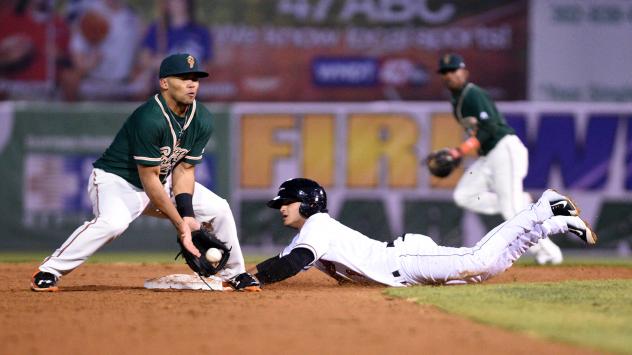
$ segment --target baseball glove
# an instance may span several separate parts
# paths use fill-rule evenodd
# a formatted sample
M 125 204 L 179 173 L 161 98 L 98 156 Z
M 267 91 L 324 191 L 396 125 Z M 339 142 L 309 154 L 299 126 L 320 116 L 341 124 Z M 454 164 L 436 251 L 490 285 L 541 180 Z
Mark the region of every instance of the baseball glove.
M 202 256 L 198 257 L 190 253 L 183 245 L 180 238 L 176 238 L 181 249 L 179 253 L 176 256 L 176 260 L 181 254 L 183 257 L 187 265 L 196 273 L 204 277 L 208 277 L 215 274 L 225 267 L 226 264 L 230 255 L 230 249 L 212 233 L 204 228 L 193 232 L 192 233 L 192 242 L 200 252 Z M 209 248 L 216 248 L 222 251 L 222 256 L 219 262 L 215 263 L 211 263 L 206 259 L 205 254 Z
M 444 178 L 451 174 L 454 169 L 458 167 L 461 161 L 460 155 L 456 149 L 444 148 L 427 155 L 429 156 L 426 159 L 426 164 L 431 174 L 437 177 Z

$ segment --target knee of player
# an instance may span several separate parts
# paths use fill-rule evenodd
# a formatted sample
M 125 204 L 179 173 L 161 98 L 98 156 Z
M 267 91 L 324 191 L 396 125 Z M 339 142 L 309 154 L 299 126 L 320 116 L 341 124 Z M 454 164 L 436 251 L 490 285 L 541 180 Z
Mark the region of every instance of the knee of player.
M 232 215 L 231 207 L 230 206 L 227 200 L 223 199 L 218 199 L 218 200 L 214 202 L 214 209 L 217 210 L 218 214 L 223 215 Z
M 211 218 L 225 218 L 229 217 L 232 218 L 232 213 L 231 208 L 227 200 L 220 198 L 216 198 L 218 199 L 208 200 L 202 205 L 200 210 L 195 210 L 196 216 L 197 216 L 203 219 L 208 217 Z
M 517 212 L 512 209 L 505 208 L 501 210 L 501 214 L 504 220 L 508 220 L 517 214 Z
M 109 233 L 107 234 L 114 234 L 118 235 L 125 231 L 129 225 L 129 222 L 123 219 L 119 219 L 112 217 L 99 217 L 96 222 Z

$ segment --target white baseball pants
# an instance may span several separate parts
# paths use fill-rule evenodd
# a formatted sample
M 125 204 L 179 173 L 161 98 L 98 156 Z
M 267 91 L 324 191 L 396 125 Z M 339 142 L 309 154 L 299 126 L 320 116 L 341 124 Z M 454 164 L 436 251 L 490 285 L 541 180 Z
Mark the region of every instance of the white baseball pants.
M 53 274 L 58 277 L 67 274 L 79 266 L 104 245 L 116 238 L 124 232 L 132 221 L 141 215 L 150 202 L 144 191 L 134 186 L 119 176 L 104 171 L 100 169 L 93 169 L 89 180 L 88 189 L 93 208 L 95 218 L 78 227 L 60 247 L 40 265 L 39 270 Z M 245 266 L 237 235 L 235 222 L 229 205 L 226 200 L 218 196 L 199 183 L 195 183 L 193 198 L 193 206 L 196 218 L 200 222 L 210 222 L 217 237 L 224 242 L 232 249 L 226 268 L 217 275 L 229 279 L 245 271 Z M 168 184 L 164 188 L 169 191 Z
M 528 170 L 528 151 L 516 135 L 507 135 L 499 141 L 495 148 L 490 151 L 487 156 L 481 156 L 468 168 L 456 186 L 453 196 L 456 204 L 464 208 L 483 214 L 502 214 L 505 220 L 509 219 L 520 211 L 529 203 L 523 189 L 523 182 Z
M 482 214 L 502 214 L 503 218 L 507 220 L 518 213 L 532 201 L 528 193 L 524 192 L 523 181 L 528 171 L 528 150 L 516 135 L 507 135 L 500 140 L 494 149 L 489 152 L 487 156 L 481 156 L 469 167 L 457 185 L 453 195 L 456 204 L 463 208 Z M 535 256 L 538 263 L 543 264 L 549 262 L 556 264 L 562 263 L 563 257 L 560 248 L 549 239 L 544 238 L 530 250 Z
M 540 240 L 550 235 L 569 231 L 564 216 L 553 216 L 549 201 L 544 197 L 537 202 L 486 234 L 476 245 L 470 248 L 463 247 L 457 248 L 439 246 L 427 236 L 416 234 L 408 234 L 399 246 L 398 257 L 401 273 L 404 281 L 410 284 L 456 284 L 481 282 L 508 269 L 517 259 Z

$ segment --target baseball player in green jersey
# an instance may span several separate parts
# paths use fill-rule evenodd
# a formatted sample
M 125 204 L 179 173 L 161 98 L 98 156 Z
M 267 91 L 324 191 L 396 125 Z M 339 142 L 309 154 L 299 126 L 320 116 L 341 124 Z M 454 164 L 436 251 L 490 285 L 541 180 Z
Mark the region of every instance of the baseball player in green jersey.
M 474 84 L 468 81 L 469 74 L 462 57 L 456 54 L 445 54 L 439 61 L 438 71 L 446 87 L 450 90 L 453 113 L 459 124 L 465 129 L 467 139 L 458 147 L 449 150 L 454 159 L 460 159 L 463 154 L 478 151 L 479 158 L 470 166 L 456 186 L 453 196 L 457 205 L 475 212 L 485 214 L 501 214 L 506 221 L 526 207 L 531 201 L 530 195 L 524 192 L 523 182 L 528 170 L 528 151 L 512 129 L 507 123 L 486 91 Z M 562 251 L 550 239 L 544 238 L 530 249 L 539 264 L 547 263 L 558 264 L 562 262 Z
M 78 227 L 62 245 L 50 256 L 46 258 L 32 278 L 31 287 L 33 291 L 56 291 L 59 278 L 77 268 L 101 247 L 123 233 L 132 221 L 144 213 L 168 218 L 172 223 L 184 248 L 197 256 L 201 255 L 192 241 L 191 232 L 201 228 L 201 223 L 209 223 L 216 236 L 232 250 L 225 268 L 216 275 L 228 281 L 239 278 L 239 285 L 253 291 L 259 285 L 245 271 L 245 266 L 237 235 L 235 222 L 230 207 L 226 201 L 195 181 L 195 165 L 201 162 L 204 149 L 212 133 L 212 123 L 210 111 L 196 101 L 200 78 L 207 77 L 208 73 L 200 70 L 196 59 L 188 54 L 173 54 L 162 60 L 159 72 L 160 93 L 153 96 L 131 114 L 101 157 L 93 165 L 88 190 L 95 218 Z

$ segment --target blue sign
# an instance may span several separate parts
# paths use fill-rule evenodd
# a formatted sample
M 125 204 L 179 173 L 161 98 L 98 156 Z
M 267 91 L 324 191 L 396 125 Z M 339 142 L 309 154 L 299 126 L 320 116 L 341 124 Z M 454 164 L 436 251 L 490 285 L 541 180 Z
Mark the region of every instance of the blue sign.
M 312 75 L 313 83 L 318 86 L 371 86 L 377 83 L 378 66 L 377 59 L 369 58 L 355 57 L 357 58 L 315 58 L 312 62 Z

